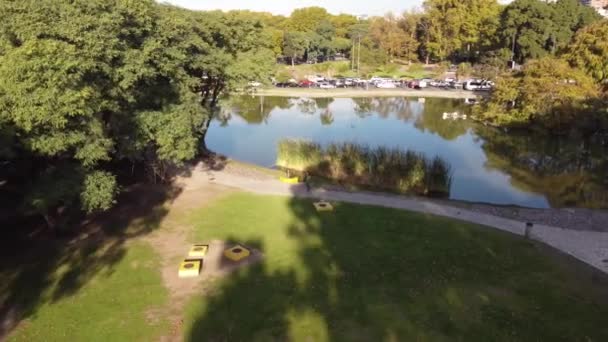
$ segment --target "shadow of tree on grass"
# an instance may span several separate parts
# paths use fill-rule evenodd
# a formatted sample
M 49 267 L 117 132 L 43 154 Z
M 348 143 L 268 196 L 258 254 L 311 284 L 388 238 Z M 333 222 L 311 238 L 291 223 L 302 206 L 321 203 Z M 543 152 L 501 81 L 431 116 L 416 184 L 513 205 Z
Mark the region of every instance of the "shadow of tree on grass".
M 592 340 L 608 339 L 608 330 L 602 322 L 608 311 L 605 306 L 598 305 L 597 289 L 591 289 L 589 277 L 577 278 L 556 268 L 534 243 L 517 237 L 451 220 L 381 208 L 339 204 L 333 213 L 316 213 L 309 200 L 291 199 L 287 205 L 294 219 L 283 231 L 296 245 L 297 261 L 282 263 L 280 259 L 266 260 L 228 276 L 217 284 L 216 290 L 203 300 L 184 339 L 189 341 L 342 341 L 459 340 L 573 340 L 583 331 Z M 274 223 L 269 212 L 256 214 L 243 220 L 260 220 L 260 240 L 264 240 L 264 226 Z M 266 249 L 281 248 L 267 244 Z
M 42 238 L 18 240 L 2 239 L 1 247 L 4 252 L 0 262 L 0 273 L 2 280 L 0 287 L 0 339 L 11 331 L 19 321 L 35 315 L 38 309 L 45 304 L 55 302 L 75 294 L 93 277 L 98 274 L 111 274 L 114 266 L 125 256 L 127 240 L 147 234 L 158 228 L 162 219 L 168 213 L 164 204 L 178 196 L 181 189 L 169 186 L 158 186 L 142 185 L 131 187 L 119 197 L 117 206 L 110 211 L 85 219 L 77 231 L 89 232 L 71 240 Z

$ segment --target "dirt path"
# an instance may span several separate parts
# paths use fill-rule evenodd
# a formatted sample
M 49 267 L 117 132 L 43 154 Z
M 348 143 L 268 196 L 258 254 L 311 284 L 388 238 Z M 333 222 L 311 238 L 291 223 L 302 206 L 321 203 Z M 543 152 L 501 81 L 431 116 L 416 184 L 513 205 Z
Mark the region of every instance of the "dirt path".
M 167 319 L 171 324 L 171 331 L 161 338 L 161 341 L 182 341 L 182 326 L 184 309 L 190 298 L 205 291 L 210 282 L 201 281 L 210 277 L 202 277 L 190 279 L 179 279 L 176 265 L 187 256 L 191 241 L 192 228 L 184 222 L 183 217 L 193 210 L 198 209 L 215 200 L 230 193 L 231 189 L 207 182 L 191 183 L 190 188 L 184 190 L 169 206 L 169 214 L 162 220 L 161 229 L 141 239 L 150 244 L 161 259 L 161 273 L 163 282 L 169 293 L 169 308 L 150 308 L 147 314 L 149 320 Z
M 253 177 L 245 176 L 227 169 L 214 170 L 201 163 L 192 169 L 190 177 L 181 178 L 180 181 L 186 189 L 201 183 L 208 182 L 219 184 L 261 194 L 310 198 L 318 198 L 331 201 L 348 202 L 407 210 L 431 214 L 479 224 L 533 239 L 542 242 L 576 258 L 590 265 L 603 272 L 608 274 L 608 232 L 598 231 L 584 231 L 573 229 L 567 229 L 541 224 L 536 224 L 530 229 L 526 227 L 526 222 L 492 215 L 484 213 L 416 198 L 385 194 L 361 192 L 348 192 L 335 190 L 315 189 L 308 191 L 304 185 L 290 185 L 284 184 L 269 176 L 263 177 Z

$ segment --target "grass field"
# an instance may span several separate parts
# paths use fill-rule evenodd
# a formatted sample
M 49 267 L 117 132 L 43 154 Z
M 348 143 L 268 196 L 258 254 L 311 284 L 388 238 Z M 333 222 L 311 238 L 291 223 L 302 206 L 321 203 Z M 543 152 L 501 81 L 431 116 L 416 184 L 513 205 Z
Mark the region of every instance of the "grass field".
M 282 340 L 305 341 L 379 341 L 418 340 L 449 341 L 454 340 L 477 341 L 608 341 L 608 326 L 604 323 L 608 310 L 604 297 L 589 279 L 580 279 L 559 265 L 539 247 L 528 241 L 498 232 L 454 221 L 388 209 L 339 204 L 334 213 L 317 214 L 309 201 L 238 194 L 223 200 L 211 208 L 194 215 L 195 239 L 199 241 L 217 238 L 246 243 L 265 252 L 264 262 L 219 281 L 213 295 L 195 300 L 187 310 L 186 340 L 212 340 L 259 341 Z
M 86 280 L 86 285 L 71 293 L 67 289 L 79 282 L 78 278 L 88 273 L 86 261 L 79 268 L 67 262 L 59 264 L 56 270 L 48 276 L 42 292 L 33 285 L 39 283 L 36 272 L 29 272 L 31 283 L 26 282 L 15 300 L 24 303 L 38 297 L 31 309 L 29 318 L 22 322 L 7 341 L 152 341 L 168 330 L 168 322 L 163 319 L 162 310 L 167 303 L 167 292 L 162 283 L 158 268 L 158 259 L 151 247 L 141 244 L 131 245 L 122 253 L 112 255 L 121 260 L 110 267 L 95 271 L 94 275 Z M 91 253 L 103 254 L 108 251 L 105 249 Z M 97 267 L 96 263 L 92 262 L 88 266 L 92 268 Z
M 389 209 L 337 203 L 335 212 L 319 214 L 313 210 L 311 201 L 233 193 L 202 207 L 191 205 L 169 214 L 155 231 L 156 241 L 163 241 L 163 232 L 186 226 L 190 243 L 218 239 L 246 244 L 262 251 L 265 255 L 261 262 L 210 282 L 194 294 L 186 305 L 180 330 L 185 341 L 499 341 L 608 341 L 608 300 L 604 280 L 590 277 L 590 272 L 572 267 L 570 262 L 529 241 L 485 228 L 446 219 Z M 8 341 L 155 341 L 171 335 L 176 312 L 169 312 L 171 293 L 164 285 L 159 264 L 161 249 L 135 237 L 127 243 L 121 239 L 90 248 L 67 247 L 52 257 L 40 256 L 9 271 L 1 270 L 0 303 L 12 303 L 20 308 L 25 318 L 9 336 Z M 156 225 L 159 217 L 142 217 L 138 224 Z

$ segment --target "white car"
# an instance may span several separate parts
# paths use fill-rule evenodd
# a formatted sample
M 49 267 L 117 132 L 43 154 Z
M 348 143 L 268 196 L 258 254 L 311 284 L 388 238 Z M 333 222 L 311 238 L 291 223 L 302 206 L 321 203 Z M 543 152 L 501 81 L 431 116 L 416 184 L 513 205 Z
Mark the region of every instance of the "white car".
M 323 76 L 317 75 L 308 75 L 310 76 L 306 76 L 306 79 L 312 82 L 317 83 L 325 81 L 325 78 Z
M 252 81 L 248 83 L 249 88 L 250 87 L 257 88 L 263 85 L 259 82 L 255 81 Z
M 368 81 L 371 83 L 378 83 L 382 81 L 384 81 L 384 79 L 383 78 L 374 76 L 375 77 L 373 77 Z
M 468 80 L 464 85 L 464 89 L 473 91 L 475 90 L 484 91 L 488 91 L 492 89 L 494 85 L 493 82 L 484 80 Z
M 377 84 L 377 88 L 388 89 L 392 89 L 396 88 L 396 87 L 395 83 L 387 81 L 385 81 Z
M 334 89 L 337 87 L 334 85 L 329 83 L 323 82 L 324 83 L 319 83 L 319 88 L 324 89 Z

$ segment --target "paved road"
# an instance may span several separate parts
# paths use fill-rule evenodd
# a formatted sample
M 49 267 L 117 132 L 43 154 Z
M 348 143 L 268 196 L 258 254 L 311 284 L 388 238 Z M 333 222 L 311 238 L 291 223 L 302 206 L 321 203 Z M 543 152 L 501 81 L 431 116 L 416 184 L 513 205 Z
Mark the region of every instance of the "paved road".
M 438 204 L 423 200 L 394 195 L 362 192 L 350 192 L 316 189 L 309 192 L 304 185 L 288 185 L 271 178 L 255 178 L 224 171 L 212 171 L 201 164 L 192 171 L 189 177 L 178 180 L 185 187 L 195 189 L 200 182 L 212 182 L 259 194 L 301 197 L 379 206 L 431 214 L 457 219 L 490 227 L 521 236 L 526 236 L 526 224 L 523 222 Z M 543 225 L 536 225 L 528 232 L 528 236 L 533 239 L 542 242 L 570 255 L 608 274 L 608 233 L 604 232 L 583 231 L 566 229 Z
M 319 97 L 349 98 L 358 97 L 430 97 L 458 99 L 475 98 L 479 96 L 487 96 L 487 93 L 462 90 L 428 88 L 420 90 L 402 88 L 392 89 L 386 89 L 370 88 L 369 90 L 357 88 L 321 89 L 315 88 L 271 88 L 269 89 L 262 89 L 252 94 L 260 96 L 299 97 L 308 97 L 312 98 Z

